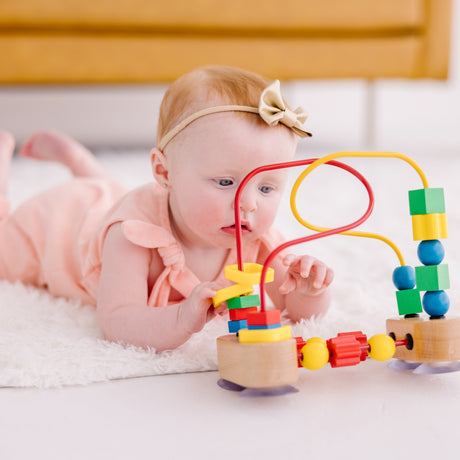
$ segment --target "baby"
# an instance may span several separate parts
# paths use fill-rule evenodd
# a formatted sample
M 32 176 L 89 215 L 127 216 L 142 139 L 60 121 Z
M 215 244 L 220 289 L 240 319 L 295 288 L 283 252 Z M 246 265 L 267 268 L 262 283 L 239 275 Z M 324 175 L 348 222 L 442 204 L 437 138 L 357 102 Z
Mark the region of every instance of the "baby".
M 8 133 L 0 132 L 0 278 L 45 287 L 53 295 L 80 299 L 83 303 L 96 305 L 99 324 L 106 339 L 160 350 L 173 349 L 185 342 L 214 316 L 225 312 L 225 304 L 214 310 L 210 301 L 219 289 L 230 284 L 223 275 L 224 266 L 236 263 L 234 197 L 239 184 L 248 173 L 259 166 L 293 160 L 299 136 L 309 135 L 302 126 L 306 116 L 302 110 L 290 111 L 279 93 L 279 82 L 272 83 L 253 73 L 225 66 L 198 68 L 181 77 L 170 86 L 162 101 L 157 134 L 158 146 L 151 151 L 151 164 L 155 181 L 131 191 L 126 190 L 112 180 L 93 156 L 82 146 L 67 137 L 49 132 L 36 133 L 21 147 L 20 154 L 39 159 L 58 161 L 69 167 L 75 176 L 73 180 L 37 195 L 9 213 L 6 195 L 7 171 L 15 143 Z M 325 264 L 310 256 L 284 255 L 274 259 L 275 281 L 267 285 L 267 292 L 276 307 L 282 310 L 294 321 L 326 313 L 330 300 L 328 287 L 334 275 Z M 272 226 L 287 178 L 287 170 L 277 170 L 256 175 L 243 191 L 240 206 L 242 225 L 244 262 L 263 263 L 271 251 L 284 241 Z

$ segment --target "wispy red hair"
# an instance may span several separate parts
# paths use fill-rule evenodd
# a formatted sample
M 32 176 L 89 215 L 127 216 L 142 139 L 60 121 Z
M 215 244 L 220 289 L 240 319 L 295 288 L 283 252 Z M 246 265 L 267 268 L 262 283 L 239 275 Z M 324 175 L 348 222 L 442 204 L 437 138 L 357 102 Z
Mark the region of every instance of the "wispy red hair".
M 272 81 L 252 72 L 229 66 L 208 66 L 196 69 L 182 76 L 172 83 L 166 92 L 161 104 L 157 132 L 157 139 L 160 139 L 181 121 L 193 113 L 206 108 L 218 105 L 238 105 L 258 107 L 261 93 Z M 237 116 L 245 116 L 263 122 L 261 118 L 244 112 L 238 112 Z

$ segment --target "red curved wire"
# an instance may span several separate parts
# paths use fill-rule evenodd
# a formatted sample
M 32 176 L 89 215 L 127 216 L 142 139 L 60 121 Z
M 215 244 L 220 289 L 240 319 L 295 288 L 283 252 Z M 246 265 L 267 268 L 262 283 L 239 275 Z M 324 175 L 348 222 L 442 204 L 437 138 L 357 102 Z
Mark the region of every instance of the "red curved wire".
M 294 245 L 347 231 L 357 227 L 367 220 L 371 214 L 374 206 L 374 199 L 373 192 L 370 185 L 364 177 L 357 171 L 349 165 L 333 160 L 324 164 L 339 167 L 354 175 L 364 184 L 369 196 L 369 205 L 366 211 L 361 218 L 350 224 L 340 227 L 286 242 L 276 248 L 270 253 L 265 262 L 261 273 L 260 292 L 261 311 L 265 312 L 265 277 L 270 264 L 276 255 L 286 248 Z M 241 226 L 240 203 L 241 195 L 244 188 L 252 177 L 260 173 L 273 170 L 309 165 L 318 159 L 314 159 L 300 160 L 263 166 L 253 170 L 244 178 L 239 186 L 235 195 L 235 217 L 236 243 L 238 266 L 239 271 L 243 271 L 242 242 L 242 231 Z

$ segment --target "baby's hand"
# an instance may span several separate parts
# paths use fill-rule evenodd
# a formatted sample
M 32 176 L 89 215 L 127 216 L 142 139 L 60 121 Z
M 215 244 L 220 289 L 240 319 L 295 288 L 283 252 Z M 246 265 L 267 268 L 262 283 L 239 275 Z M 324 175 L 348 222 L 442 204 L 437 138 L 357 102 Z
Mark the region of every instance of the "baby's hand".
M 279 288 L 280 294 L 287 294 L 294 291 L 304 294 L 311 295 L 317 295 L 323 292 L 331 283 L 333 279 L 333 271 L 329 268 L 321 261 L 310 256 L 298 256 L 291 254 L 284 257 L 283 264 L 288 267 L 285 279 Z
M 218 314 L 223 314 L 226 310 L 226 304 L 222 305 L 215 309 L 212 304 L 212 299 L 221 287 L 217 282 L 205 282 L 195 287 L 191 294 L 181 305 L 179 313 L 180 316 L 179 321 L 186 331 L 193 333 L 200 331 L 209 320 Z

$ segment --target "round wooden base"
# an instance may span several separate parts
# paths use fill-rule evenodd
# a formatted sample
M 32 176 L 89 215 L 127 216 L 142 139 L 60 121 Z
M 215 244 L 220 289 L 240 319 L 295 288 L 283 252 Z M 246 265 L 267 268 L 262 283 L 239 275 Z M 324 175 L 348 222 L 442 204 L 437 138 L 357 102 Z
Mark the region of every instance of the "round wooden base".
M 298 380 L 298 368 L 296 342 L 294 338 L 274 342 L 252 343 L 240 343 L 235 335 L 227 335 L 217 338 L 217 349 L 219 374 L 221 378 L 236 384 L 249 388 L 265 388 L 282 386 L 294 383 Z
M 423 363 L 429 363 L 455 361 L 460 360 L 460 318 L 453 318 L 431 319 L 427 317 L 417 317 L 415 318 L 400 318 L 388 319 L 386 322 L 387 334 L 394 334 L 396 340 L 400 340 L 405 339 L 407 335 L 412 342 L 412 350 L 405 346 L 397 347 L 394 358 Z

